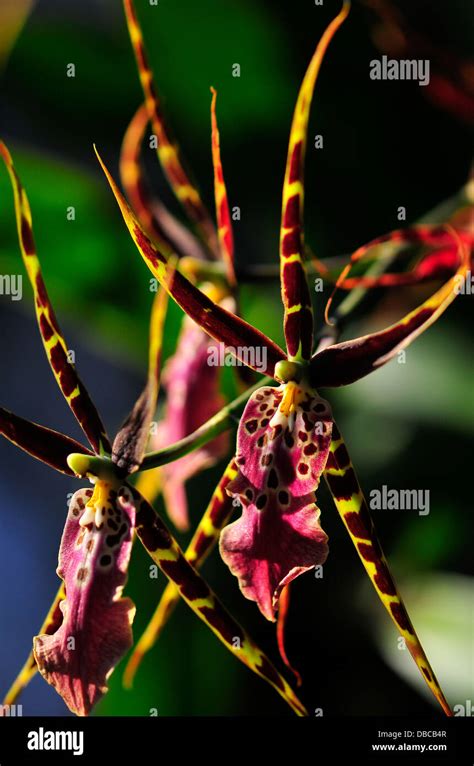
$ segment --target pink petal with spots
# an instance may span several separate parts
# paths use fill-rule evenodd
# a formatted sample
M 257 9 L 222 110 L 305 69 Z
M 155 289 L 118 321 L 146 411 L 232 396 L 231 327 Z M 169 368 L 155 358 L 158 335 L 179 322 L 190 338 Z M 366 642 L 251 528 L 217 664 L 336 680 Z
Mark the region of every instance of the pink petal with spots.
M 324 562 L 328 554 L 327 537 L 320 525 L 315 493 L 329 453 L 332 429 L 332 419 L 329 405 L 312 391 L 303 389 L 293 413 L 286 415 L 282 410 L 285 390 L 284 386 L 277 389 L 265 387 L 254 393 L 247 404 L 239 426 L 237 442 L 237 455 L 238 475 L 227 487 L 227 492 L 239 500 L 243 508 L 242 517 L 223 530 L 220 541 L 221 556 L 232 572 L 239 580 L 240 587 L 245 597 L 255 601 L 266 618 L 274 622 L 281 590 L 298 576 Z
M 219 390 L 220 367 L 209 364 L 211 350 L 216 346 L 215 342 L 189 318 L 185 316 L 176 352 L 166 365 L 163 376 L 163 382 L 167 392 L 167 401 L 164 420 L 159 425 L 153 444 L 155 450 L 176 442 L 191 433 L 216 413 L 225 405 L 225 401 Z M 201 448 L 161 468 L 163 487 L 163 494 L 169 516 L 178 529 L 185 530 L 189 528 L 187 501 L 184 484 L 189 478 L 215 463 L 229 451 L 229 436 L 225 432 Z
M 221 534 L 220 543 L 221 556 L 232 572 L 239 580 L 240 589 L 246 598 L 256 601 L 263 615 L 270 621 L 275 621 L 279 597 L 283 588 L 300 575 L 325 561 L 328 553 L 327 536 L 319 524 L 319 510 L 316 505 L 314 493 L 292 499 L 286 508 L 282 507 L 275 492 L 270 496 L 264 509 L 259 511 L 255 504 L 244 500 L 241 494 L 249 486 L 242 475 L 228 485 L 227 491 L 242 498 L 243 512 L 240 519 L 226 527 Z
M 329 404 L 310 390 L 301 389 L 303 398 L 293 414 L 288 417 L 282 415 L 279 409 L 282 403 L 285 385 L 278 388 L 264 387 L 258 390 L 250 397 L 242 416 L 237 435 L 237 462 L 241 473 L 255 489 L 264 490 L 268 485 L 276 482 L 296 498 L 316 490 L 327 460 L 331 440 L 332 426 L 332 417 Z
M 116 665 L 132 644 L 131 626 L 136 609 L 129 598 L 121 598 L 131 551 L 135 512 L 128 493 L 121 501 L 109 487 L 94 510 L 86 506 L 92 495 L 92 490 L 80 490 L 74 494 L 70 504 L 60 548 L 58 574 L 65 582 L 66 598 L 60 605 L 63 616 L 62 624 L 54 634 L 37 636 L 34 640 L 34 655 L 41 674 L 57 691 L 71 711 L 78 715 L 87 715 L 107 690 L 107 680 Z

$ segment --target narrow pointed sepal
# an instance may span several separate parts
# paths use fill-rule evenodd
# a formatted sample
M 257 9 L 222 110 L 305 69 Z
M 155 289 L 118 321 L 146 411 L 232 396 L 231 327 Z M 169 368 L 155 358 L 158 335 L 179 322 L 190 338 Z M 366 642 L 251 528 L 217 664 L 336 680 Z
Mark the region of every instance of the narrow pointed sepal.
M 165 206 L 157 197 L 150 192 L 140 160 L 141 149 L 149 119 L 148 110 L 146 104 L 142 104 L 135 113 L 125 133 L 122 144 L 120 156 L 120 178 L 130 205 L 147 234 L 158 247 L 169 255 L 173 253 L 198 259 L 206 259 L 206 251 L 201 245 L 199 241 Z
M 216 488 L 205 512 L 198 525 L 191 541 L 185 552 L 186 559 L 196 567 L 200 568 L 218 541 L 220 533 L 232 514 L 234 509 L 232 499 L 226 492 L 226 487 L 238 472 L 234 457 L 227 467 L 219 483 Z M 180 600 L 179 588 L 172 582 L 168 582 L 152 618 L 136 645 L 131 656 L 124 673 L 124 684 L 128 689 L 132 686 L 135 675 L 146 653 L 154 646 Z
M 336 506 L 366 571 L 381 601 L 406 644 L 428 687 L 441 706 L 446 715 L 451 716 L 452 712 L 433 671 L 413 626 L 382 550 L 368 507 L 340 432 L 334 424 L 330 454 L 326 464 L 324 475 Z
M 215 89 L 211 88 L 212 95 L 211 110 L 212 138 L 212 153 L 214 177 L 214 190 L 220 254 L 225 264 L 228 282 L 232 287 L 236 287 L 236 278 L 234 266 L 234 244 L 232 224 L 229 207 L 227 191 L 222 167 L 220 147 L 220 136 L 217 122 L 216 109 L 216 103 L 217 93 Z
M 168 293 L 161 287 L 155 296 L 151 313 L 150 324 L 148 375 L 145 387 L 126 420 L 120 429 L 113 443 L 112 452 L 112 460 L 125 476 L 137 471 L 143 459 L 150 434 L 150 428 L 156 409 L 160 383 L 162 342 L 168 302 Z
M 6 165 L 13 189 L 19 243 L 25 267 L 34 293 L 37 322 L 47 357 L 59 387 L 68 404 L 93 448 L 97 452 L 110 452 L 110 444 L 100 417 L 70 358 L 67 346 L 62 334 L 46 289 L 34 241 L 30 206 L 25 190 L 15 169 L 11 155 L 4 143 L 0 141 L 0 156 Z
M 226 489 L 242 506 L 242 516 L 223 530 L 220 540 L 220 555 L 238 580 L 243 595 L 255 601 L 266 618 L 274 622 L 281 592 L 296 577 L 324 562 L 328 553 L 327 536 L 320 526 L 315 494 L 328 454 L 331 440 L 332 418 L 328 405 L 313 392 L 292 382 L 277 388 L 265 387 L 257 390 L 250 398 L 242 416 L 238 431 L 236 460 L 239 473 Z
M 73 439 L 61 433 L 22 418 L 0 406 L 0 434 L 6 438 L 12 443 L 40 461 L 60 472 L 71 476 L 75 476 L 67 461 L 68 456 L 72 453 L 81 453 L 92 456 L 92 452 Z
M 93 490 L 80 490 L 72 497 L 60 549 L 58 574 L 64 582 L 66 597 L 60 605 L 64 620 L 53 635 L 43 634 L 34 638 L 34 655 L 40 673 L 55 688 L 71 711 L 78 715 L 87 715 L 107 690 L 107 680 L 116 665 L 132 643 L 131 625 L 136 610 L 129 598 L 121 598 L 131 551 L 135 512 L 130 493 L 126 489 L 98 481 Z
M 153 508 L 134 488 L 130 488 L 133 493 L 136 507 L 136 528 L 138 537 L 153 560 L 163 572 L 177 587 L 181 596 L 195 613 L 210 629 L 234 656 L 251 670 L 269 683 L 298 715 L 308 715 L 306 710 L 288 683 L 247 633 L 234 619 L 220 602 L 202 577 L 186 558 L 171 534 Z
M 460 263 L 455 274 L 436 292 L 423 303 L 398 322 L 383 330 L 327 347 L 312 357 L 310 368 L 311 382 L 317 388 L 347 385 L 369 374 L 388 362 L 400 351 L 405 348 L 434 323 L 462 291 L 464 282 L 469 272 L 470 262 L 469 249 L 452 229 L 454 238 L 458 245 Z
M 277 623 L 277 641 L 280 655 L 284 663 L 294 676 L 298 687 L 302 685 L 303 680 L 300 674 L 291 663 L 286 650 L 286 631 L 289 614 L 290 604 L 290 584 L 283 589 L 283 590 L 280 596 Z
M 280 238 L 280 268 L 282 299 L 284 307 L 284 329 L 289 359 L 309 360 L 312 352 L 313 328 L 312 305 L 308 286 L 304 261 L 303 217 L 304 199 L 304 166 L 310 108 L 314 89 L 324 55 L 331 39 L 349 13 L 349 2 L 344 2 L 343 7 L 338 15 L 327 28 L 318 44 L 302 83 L 298 97 L 291 127 L 283 190 Z
M 273 375 L 276 364 L 286 358 L 284 351 L 257 329 L 213 301 L 190 282 L 177 270 L 170 280 L 170 263 L 166 256 L 153 245 L 135 217 L 96 149 L 97 156 L 119 206 L 126 225 L 137 248 L 153 275 L 168 291 L 177 304 L 203 329 L 216 340 L 225 344 L 233 355 L 246 364 L 262 374 Z M 259 366 L 250 365 L 251 357 L 247 350 L 259 348 L 265 361 Z
M 215 227 L 198 190 L 196 185 L 192 180 L 183 162 L 179 148 L 171 133 L 170 129 L 166 122 L 158 97 L 154 82 L 153 73 L 149 65 L 139 21 L 132 0 L 124 0 L 124 8 L 131 41 L 134 51 L 149 118 L 157 139 L 157 153 L 160 164 L 176 197 L 181 204 L 190 221 L 195 224 L 197 231 L 213 257 L 218 257 L 218 247 Z

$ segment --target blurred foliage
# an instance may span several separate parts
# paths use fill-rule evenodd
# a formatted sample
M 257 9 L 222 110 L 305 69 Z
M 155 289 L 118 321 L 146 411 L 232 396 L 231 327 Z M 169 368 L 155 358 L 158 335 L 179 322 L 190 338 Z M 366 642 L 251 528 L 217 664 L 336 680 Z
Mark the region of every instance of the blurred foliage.
M 417 630 L 438 677 L 443 679 L 443 688 L 453 707 L 457 705 L 466 705 L 467 700 L 472 700 L 473 687 L 472 622 L 472 614 L 474 607 L 474 583 L 471 578 L 448 574 L 438 574 L 427 577 L 402 578 L 401 583 L 407 604 L 417 616 Z M 414 664 L 406 661 L 405 651 L 398 648 L 396 636 L 381 614 L 372 609 L 381 651 L 388 664 L 392 667 L 424 696 L 429 700 L 429 693 Z M 366 598 L 367 605 L 373 600 Z

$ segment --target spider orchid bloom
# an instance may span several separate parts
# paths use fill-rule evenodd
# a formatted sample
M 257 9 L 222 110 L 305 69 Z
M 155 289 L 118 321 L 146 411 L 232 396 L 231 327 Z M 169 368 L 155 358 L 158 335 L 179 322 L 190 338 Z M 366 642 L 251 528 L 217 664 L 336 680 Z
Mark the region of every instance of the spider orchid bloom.
M 17 446 L 61 473 L 90 480 L 93 488 L 79 489 L 71 499 L 60 547 L 58 573 L 62 583 L 39 633 L 34 639 L 33 650 L 7 695 L 4 704 L 11 705 L 37 671 L 55 688 L 69 708 L 78 715 L 87 715 L 107 690 L 107 680 L 116 665 L 132 644 L 132 624 L 135 608 L 130 599 L 122 597 L 132 545 L 134 531 L 150 556 L 197 615 L 238 659 L 273 686 L 295 713 L 305 715 L 306 711 L 288 683 L 249 636 L 224 608 L 206 583 L 191 565 L 154 509 L 126 479 L 141 469 L 151 421 L 156 408 L 160 374 L 161 341 L 167 301 L 166 291 L 160 290 L 155 300 L 151 318 L 148 377 L 145 388 L 111 445 L 98 413 L 73 364 L 69 363 L 66 345 L 46 289 L 35 247 L 29 202 L 6 146 L 0 142 L 0 155 L 7 167 L 14 192 L 16 220 L 21 253 L 33 289 L 38 326 L 46 353 L 59 387 L 89 442 L 91 450 L 65 435 L 26 420 L 0 407 L 0 433 Z M 167 276 L 174 279 L 174 267 L 171 263 Z
M 280 268 L 287 353 L 253 326 L 212 301 L 177 270 L 171 279 L 167 255 L 152 243 L 133 214 L 97 151 L 98 157 L 134 243 L 155 277 L 162 283 L 179 306 L 214 339 L 233 347 L 236 357 L 249 364 L 239 353 L 243 346 L 263 347 L 266 352 L 266 375 L 280 382 L 277 388 L 265 384 L 250 397 L 239 424 L 234 478 L 225 474 L 186 554 L 198 564 L 200 535 L 208 541 L 210 518 L 215 528 L 229 518 L 224 492 L 242 505 L 242 517 L 221 532 L 220 553 L 238 578 L 243 594 L 256 601 L 264 616 L 274 621 L 282 589 L 297 576 L 326 559 L 328 538 L 320 527 L 315 495 L 321 476 L 325 477 L 337 508 L 377 594 L 404 639 L 426 683 L 448 716 L 452 713 L 417 636 L 388 567 L 346 447 L 327 403 L 318 394 L 319 388 L 348 385 L 384 365 L 436 321 L 456 296 L 456 284 L 468 274 L 469 258 L 467 249 L 453 231 L 460 254 L 456 271 L 442 287 L 416 309 L 387 329 L 341 343 L 323 342 L 313 354 L 313 317 L 303 258 L 303 180 L 307 127 L 311 98 L 323 55 L 333 35 L 347 16 L 350 5 L 344 1 L 343 8 L 323 34 L 302 83 L 292 123 L 284 183 L 280 248 Z M 173 592 L 169 592 L 154 629 L 155 635 L 165 618 L 165 608 L 173 605 Z
M 120 169 L 122 184 L 131 206 L 151 240 L 166 253 L 180 255 L 179 268 L 196 280 L 212 261 L 222 262 L 224 271 L 215 282 L 201 285 L 211 299 L 235 312 L 236 304 L 234 295 L 236 284 L 233 261 L 234 248 L 232 227 L 220 156 L 220 143 L 216 117 L 216 93 L 214 89 L 211 104 L 212 152 L 217 229 L 201 198 L 199 191 L 187 172 L 180 150 L 170 131 L 159 103 L 152 72 L 148 64 L 141 31 L 132 2 L 124 2 L 126 18 L 146 102 L 139 107 L 126 132 L 121 150 Z M 164 369 L 162 383 L 167 396 L 163 418 L 150 441 L 150 448 L 157 450 L 185 437 L 219 411 L 225 402 L 219 391 L 220 368 L 208 362 L 216 343 L 191 320 L 185 317 L 175 352 Z M 202 470 L 211 466 L 229 451 L 229 436 L 224 433 L 210 443 L 170 464 L 141 475 L 138 488 L 151 502 L 161 489 L 168 515 L 178 529 L 185 532 L 189 527 L 185 482 Z M 151 197 L 140 163 L 140 150 L 149 121 L 157 138 L 157 156 L 169 184 L 195 232 L 190 231 L 173 216 L 160 201 Z M 196 407 L 197 396 L 201 390 L 207 391 L 204 400 Z

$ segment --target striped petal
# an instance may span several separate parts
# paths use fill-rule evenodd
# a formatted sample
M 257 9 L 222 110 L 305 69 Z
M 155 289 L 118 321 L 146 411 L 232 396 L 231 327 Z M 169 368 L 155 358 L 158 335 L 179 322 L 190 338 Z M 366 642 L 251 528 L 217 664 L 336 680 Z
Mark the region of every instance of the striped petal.
M 297 383 L 288 383 L 278 389 L 267 387 L 260 389 L 251 396 L 243 413 L 238 432 L 236 461 L 239 469 L 237 477 L 227 486 L 227 490 L 242 506 L 242 516 L 223 530 L 220 540 L 221 556 L 235 576 L 245 597 L 256 602 L 265 617 L 274 622 L 281 591 L 296 577 L 324 562 L 328 552 L 326 535 L 320 526 L 315 494 L 327 459 L 331 438 L 332 419 L 329 406 L 312 391 Z
M 234 246 L 233 233 L 226 186 L 223 173 L 220 150 L 220 138 L 216 113 L 216 103 L 217 93 L 215 89 L 211 88 L 212 95 L 211 108 L 212 140 L 212 155 L 214 175 L 214 190 L 220 254 L 226 266 L 226 272 L 228 281 L 230 285 L 235 287 L 236 283 L 236 279 L 234 267 Z
M 199 241 L 163 204 L 156 196 L 152 196 L 147 185 L 140 161 L 140 154 L 145 132 L 149 119 L 146 104 L 142 104 L 135 113 L 125 133 L 121 148 L 120 161 L 120 175 L 123 187 L 130 204 L 142 226 L 150 238 L 158 247 L 169 255 L 173 253 L 189 256 L 198 259 L 206 259 L 206 253 Z
M 14 681 L 3 700 L 3 704 L 10 706 L 14 704 L 18 699 L 20 695 L 35 675 L 38 669 L 35 657 L 33 651 L 31 651 L 22 669 Z M 64 583 L 61 583 L 53 602 L 43 623 L 40 629 L 40 634 L 50 635 L 56 633 L 62 623 L 63 615 L 59 605 L 65 598 Z
M 304 196 L 304 165 L 310 107 L 316 81 L 325 52 L 332 38 L 349 13 L 349 2 L 344 2 L 342 10 L 326 29 L 317 47 L 304 78 L 297 100 L 291 128 L 283 190 L 280 238 L 280 269 L 282 297 L 284 308 L 284 329 L 289 359 L 309 360 L 312 352 L 313 332 L 312 307 L 304 263 L 303 218 Z
M 215 303 L 200 290 L 190 283 L 179 271 L 175 272 L 173 280 L 169 280 L 170 260 L 153 245 L 136 219 L 101 158 L 96 149 L 97 156 L 120 208 L 123 217 L 134 243 L 156 279 L 167 289 L 172 297 L 191 318 L 214 339 L 225 344 L 233 354 L 245 364 L 248 364 L 249 356 L 248 349 L 261 349 L 265 352 L 266 364 L 255 367 L 256 371 L 265 374 L 273 375 L 275 365 L 286 358 L 284 352 L 274 343 L 262 333 L 232 313 Z
M 225 490 L 227 485 L 235 476 L 237 471 L 234 457 L 227 467 L 218 485 L 185 553 L 185 557 L 195 568 L 200 568 L 216 544 L 222 529 L 228 521 L 234 509 L 231 498 Z M 135 675 L 146 653 L 154 646 L 180 599 L 179 589 L 173 582 L 169 582 L 164 591 L 153 617 L 137 643 L 124 673 L 124 686 L 131 688 Z
M 43 280 L 40 263 L 37 255 L 33 235 L 31 212 L 27 196 L 16 171 L 10 154 L 4 143 L 0 141 L 0 155 L 8 170 L 14 193 L 15 209 L 19 241 L 25 267 L 34 292 L 37 321 L 47 357 L 61 391 L 95 452 L 110 452 L 110 445 L 99 415 L 73 364 L 69 360 L 67 346 L 61 332 Z
M 144 389 L 131 412 L 115 438 L 112 450 L 112 460 L 125 475 L 135 472 L 140 466 L 144 456 L 150 433 L 150 427 L 156 410 L 160 381 L 162 341 L 168 301 L 168 295 L 164 289 L 160 288 L 155 297 L 151 314 L 150 329 L 148 379 Z
M 310 367 L 312 384 L 316 387 L 332 387 L 350 384 L 377 369 L 389 361 L 401 350 L 407 346 L 435 322 L 452 302 L 458 293 L 461 285 L 468 275 L 470 264 L 469 249 L 458 239 L 461 262 L 455 274 L 432 296 L 398 322 L 381 331 L 330 346 L 313 356 Z
M 124 7 L 130 36 L 135 55 L 149 118 L 157 138 L 157 154 L 162 168 L 175 195 L 181 204 L 191 222 L 195 224 L 197 231 L 213 256 L 218 258 L 218 247 L 215 227 L 196 186 L 190 178 L 182 160 L 180 151 L 172 136 L 163 114 L 158 98 L 153 78 L 153 74 L 149 66 L 140 27 L 132 0 L 124 0 Z
M 67 463 L 67 457 L 72 453 L 93 454 L 92 452 L 73 439 L 63 434 L 20 417 L 0 406 L 0 434 L 17 446 L 32 456 L 60 472 L 72 476 L 76 476 Z
M 189 562 L 160 518 L 146 500 L 140 496 L 136 489 L 131 488 L 135 499 L 137 514 L 136 512 L 137 535 L 152 559 L 177 587 L 181 596 L 195 613 L 233 654 L 240 661 L 271 685 L 298 715 L 308 715 L 305 709 L 286 680 L 278 672 L 267 657 L 244 630 L 231 616 L 223 606 L 197 571 Z
M 402 636 L 426 683 L 446 714 L 453 715 L 414 629 L 390 571 L 377 537 L 372 519 L 345 445 L 338 429 L 334 426 L 330 454 L 324 474 L 338 511 L 354 544 L 366 571 L 382 603 Z
M 129 599 L 121 598 L 131 550 L 134 521 L 134 507 L 128 490 L 98 480 L 93 490 L 79 490 L 72 498 L 60 548 L 58 574 L 64 582 L 66 597 L 59 606 L 64 617 L 60 626 L 53 634 L 42 634 L 34 638 L 34 655 L 40 673 L 55 688 L 71 711 L 78 715 L 87 715 L 107 690 L 107 680 L 117 663 L 132 644 L 131 624 L 136 610 Z

